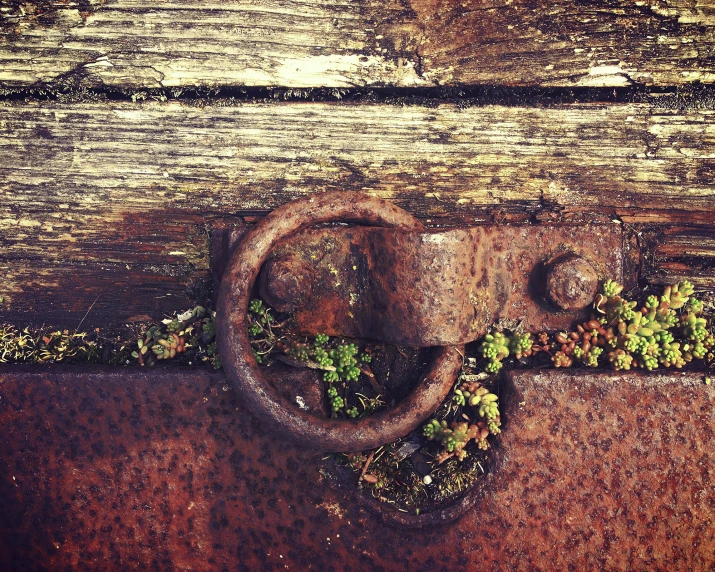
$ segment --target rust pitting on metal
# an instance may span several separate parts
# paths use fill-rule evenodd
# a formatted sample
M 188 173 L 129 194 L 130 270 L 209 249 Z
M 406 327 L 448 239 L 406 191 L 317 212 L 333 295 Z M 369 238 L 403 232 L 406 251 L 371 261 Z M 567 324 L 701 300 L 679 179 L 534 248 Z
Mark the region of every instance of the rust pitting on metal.
M 591 304 L 597 291 L 599 279 L 598 274 L 591 265 L 581 257 L 571 253 L 567 253 L 548 263 L 547 267 L 546 290 L 548 298 L 558 307 L 563 310 L 580 310 Z
M 280 312 L 291 312 L 302 305 L 311 293 L 314 279 L 314 273 L 310 265 L 297 256 L 289 255 L 282 257 L 274 257 L 267 261 L 259 278 L 259 291 L 262 298 L 273 308 Z
M 511 420 L 502 445 L 512 471 L 517 472 L 508 492 L 495 496 L 494 501 L 510 504 L 515 521 L 534 521 L 535 516 L 549 514 L 559 515 L 540 531 L 543 544 L 554 542 L 589 559 L 592 564 L 615 569 L 702 569 L 711 562 L 714 551 L 712 508 L 715 504 L 715 495 L 710 484 L 710 449 L 715 429 L 713 389 L 704 385 L 700 374 L 667 373 L 639 374 L 581 372 L 513 372 L 509 377 L 512 393 L 507 413 Z M 569 562 L 573 557 L 563 553 L 555 564 Z M 521 499 L 522 494 L 532 498 L 527 505 Z
M 703 384 L 701 375 L 676 373 L 643 375 L 584 371 L 511 372 L 504 385 L 505 425 L 491 470 L 459 520 L 445 524 L 437 512 L 430 527 L 418 530 L 385 525 L 352 496 L 351 489 L 339 488 L 320 474 L 322 454 L 277 438 L 254 421 L 221 374 L 186 368 L 146 371 L 123 369 L 53 369 L 6 368 L 0 374 L 0 561 L 9 569 L 35 570 L 158 569 L 206 570 L 278 568 L 323 569 L 352 566 L 362 569 L 522 569 L 705 570 L 712 564 L 715 547 L 715 497 L 711 445 L 715 436 L 715 388 Z M 416 516 L 398 512 L 394 520 L 414 527 Z
M 322 379 L 322 372 L 310 368 L 302 369 L 281 365 L 274 365 L 269 368 L 265 368 L 264 375 L 266 379 L 284 399 L 313 415 L 326 418 L 330 415 L 324 395 L 324 383 Z

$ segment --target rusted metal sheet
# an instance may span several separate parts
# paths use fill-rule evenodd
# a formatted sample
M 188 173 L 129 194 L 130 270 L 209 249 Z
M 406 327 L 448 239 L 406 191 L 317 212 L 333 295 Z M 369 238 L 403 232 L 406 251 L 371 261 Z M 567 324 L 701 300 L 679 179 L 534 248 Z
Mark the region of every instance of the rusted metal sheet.
M 623 279 L 623 236 L 619 225 L 525 225 L 521 226 L 488 226 L 419 232 L 384 228 L 354 227 L 324 228 L 309 230 L 287 240 L 274 251 L 260 281 L 262 297 L 279 308 L 294 310 L 298 328 L 308 334 L 323 333 L 375 339 L 415 347 L 466 343 L 484 335 L 490 326 L 500 320 L 515 325 L 519 323 L 528 331 L 568 328 L 575 319 L 586 318 L 587 311 L 580 311 L 594 295 L 599 278 Z
M 222 375 L 196 369 L 136 370 L 54 369 L 6 368 L 0 372 L 0 559 L 3 569 L 42 570 L 234 570 L 238 569 L 457 570 L 706 570 L 715 562 L 715 496 L 711 446 L 715 430 L 715 387 L 704 385 L 702 374 L 627 374 L 545 371 L 512 373 L 505 382 L 500 397 L 506 408 L 505 424 L 489 474 L 464 503 L 467 511 L 458 521 L 414 529 L 383 522 L 364 500 L 326 478 L 321 452 L 296 447 L 246 412 Z M 409 525 L 418 517 L 397 513 Z
M 223 375 L 188 369 L 150 370 L 24 370 L 13 369 L 0 372 L 0 484 L 0 561 L 21 570 L 257 570 L 262 569 L 333 570 L 392 569 L 419 562 L 422 547 L 406 545 L 410 532 L 388 529 L 370 512 L 327 483 L 321 474 L 322 452 L 295 447 L 245 412 Z M 438 568 L 460 562 L 459 553 L 441 555 L 442 533 L 426 540 Z M 403 547 L 397 551 L 393 542 L 398 538 Z
M 494 488 L 481 506 L 498 511 L 489 522 L 503 532 L 502 545 L 517 568 L 624 570 L 710 570 L 715 562 L 715 480 L 712 445 L 715 434 L 715 390 L 704 384 L 703 374 L 674 372 L 646 374 L 548 370 L 510 373 L 507 382 L 508 423 L 501 449 L 501 467 L 495 470 Z

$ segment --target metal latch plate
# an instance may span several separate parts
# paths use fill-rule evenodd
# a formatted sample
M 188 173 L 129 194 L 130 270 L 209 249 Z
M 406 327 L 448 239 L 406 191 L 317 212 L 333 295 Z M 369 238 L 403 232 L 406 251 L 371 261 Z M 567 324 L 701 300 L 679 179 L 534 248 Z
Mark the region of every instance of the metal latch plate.
M 371 227 L 336 227 L 309 229 L 287 240 L 275 249 L 263 273 L 261 293 L 269 299 L 271 287 L 292 304 L 298 328 L 304 332 L 377 339 L 414 347 L 463 344 L 482 336 L 492 324 L 499 322 L 533 331 L 569 328 L 575 319 L 586 318 L 589 311 L 564 311 L 548 300 L 546 284 L 550 263 L 571 253 L 577 255 L 594 269 L 586 299 L 592 300 L 598 279 L 623 280 L 623 234 L 619 225 L 526 225 L 522 226 L 483 226 L 444 230 L 411 231 Z M 567 288 L 580 278 L 572 273 L 559 278 Z

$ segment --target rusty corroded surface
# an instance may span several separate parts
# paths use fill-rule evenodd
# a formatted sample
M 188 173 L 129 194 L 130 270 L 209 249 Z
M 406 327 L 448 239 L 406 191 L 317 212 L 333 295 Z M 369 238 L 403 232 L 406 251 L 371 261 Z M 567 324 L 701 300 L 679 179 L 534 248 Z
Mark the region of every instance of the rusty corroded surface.
M 323 453 L 314 449 L 302 449 L 276 436 L 246 411 L 223 375 L 188 369 L 152 370 L 37 370 L 33 373 L 15 368 L 0 373 L 0 525 L 0 562 L 21 570 L 237 570 L 279 569 L 356 570 L 421 566 L 426 549 L 437 568 L 459 565 L 461 554 L 442 551 L 445 532 L 438 532 L 418 545 L 407 543 L 411 533 L 386 527 L 368 510 L 326 481 L 321 472 Z
M 314 278 L 311 266 L 296 256 L 286 256 L 284 257 L 274 257 L 267 261 L 259 278 L 259 292 L 261 297 L 271 307 L 280 312 L 291 312 L 297 307 L 301 306 L 310 294 Z
M 571 254 L 567 254 L 559 257 L 547 264 L 546 293 L 549 300 L 562 310 L 580 310 L 591 304 L 597 291 L 599 279 L 599 275 L 590 263 L 579 256 Z
M 467 512 L 456 522 L 415 529 L 386 524 L 348 488 L 339 488 L 320 474 L 324 462 L 319 451 L 302 449 L 275 436 L 247 412 L 222 375 L 191 369 L 144 370 L 30 369 L 6 368 L 0 373 L 0 560 L 6 570 L 233 570 L 237 569 L 444 570 L 707 570 L 715 561 L 713 453 L 715 390 L 698 374 L 646 375 L 547 371 L 512 374 L 500 394 L 507 413 L 495 463 L 482 488 L 473 494 Z
M 665 373 L 653 374 L 543 371 L 512 373 L 507 381 L 507 427 L 502 444 L 500 475 L 484 507 L 499 507 L 487 525 L 503 530 L 502 546 L 519 567 L 530 568 L 528 564 L 544 569 L 651 570 L 707 570 L 715 563 L 715 480 L 712 445 L 715 434 L 715 390 L 705 385 L 701 374 Z
M 419 231 L 361 227 L 307 230 L 280 245 L 273 255 L 278 259 L 289 257 L 313 268 L 312 289 L 295 312 L 298 326 L 304 332 L 369 338 L 416 347 L 467 343 L 484 335 L 489 327 L 500 320 L 529 331 L 568 328 L 576 318 L 586 318 L 587 312 L 578 312 L 594 295 L 599 278 L 623 279 L 622 232 L 617 225 L 587 226 L 559 225 L 497 226 L 493 225 L 459 229 Z M 549 273 L 549 264 L 553 259 L 581 261 L 566 268 Z
M 309 226 L 329 222 L 352 222 L 398 228 L 412 233 L 423 228 L 422 224 L 408 213 L 390 202 L 354 192 L 328 192 L 293 201 L 275 210 L 248 232 L 233 253 L 222 279 L 218 297 L 216 323 L 217 341 L 225 371 L 237 392 L 255 413 L 270 419 L 275 432 L 326 451 L 358 451 L 386 444 L 409 433 L 427 419 L 447 396 L 461 367 L 462 350 L 447 346 L 437 350 L 428 371 L 424 374 L 413 391 L 390 412 L 353 420 L 333 420 L 317 416 L 284 399 L 276 389 L 266 382 L 254 356 L 248 334 L 248 308 L 256 280 L 263 264 L 280 241 Z

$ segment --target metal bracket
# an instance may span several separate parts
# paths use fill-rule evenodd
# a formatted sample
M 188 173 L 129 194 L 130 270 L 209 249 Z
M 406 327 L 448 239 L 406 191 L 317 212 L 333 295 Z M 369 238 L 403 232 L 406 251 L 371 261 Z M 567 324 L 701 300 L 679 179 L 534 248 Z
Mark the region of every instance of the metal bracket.
M 309 229 L 276 247 L 259 277 L 261 297 L 280 310 L 294 312 L 298 328 L 306 334 L 322 333 L 372 339 L 413 347 L 465 344 L 483 336 L 490 326 L 502 321 L 514 329 L 519 325 L 526 331 L 568 329 L 576 318 L 586 319 L 600 280 L 607 278 L 622 280 L 622 233 L 619 225 L 575 226 L 534 225 L 530 226 L 487 226 L 442 230 L 407 231 L 389 228 L 348 227 Z
M 289 403 L 265 380 L 253 355 L 247 330 L 247 311 L 255 282 L 262 265 L 279 242 L 306 227 L 315 224 L 344 221 L 387 226 L 416 231 L 423 228 L 418 220 L 389 202 L 356 193 L 327 193 L 291 202 L 274 211 L 253 228 L 244 238 L 233 254 L 221 283 L 217 306 L 217 338 L 225 371 L 237 392 L 253 411 L 269 421 L 270 426 L 282 434 L 325 451 L 357 451 L 372 448 L 389 442 L 412 431 L 434 411 L 449 392 L 461 366 L 461 351 L 453 346 L 440 348 L 429 369 L 412 393 L 392 410 L 354 421 L 331 420 L 315 416 Z

